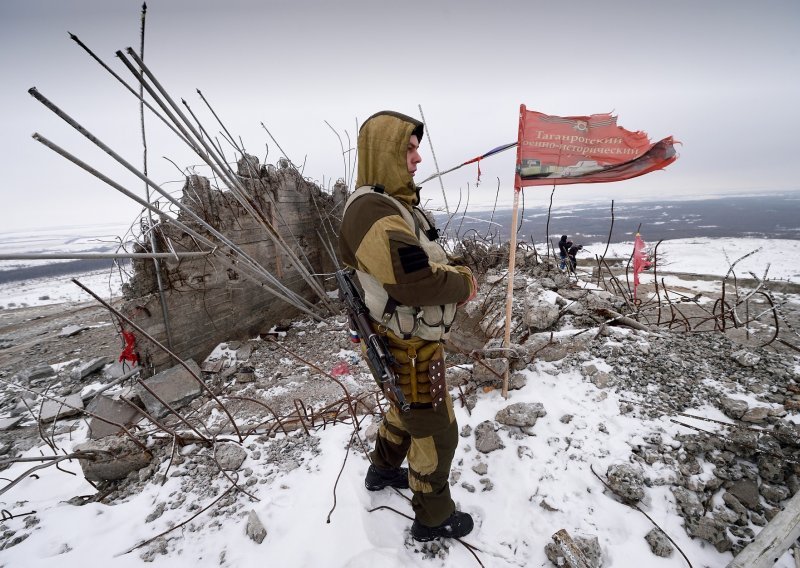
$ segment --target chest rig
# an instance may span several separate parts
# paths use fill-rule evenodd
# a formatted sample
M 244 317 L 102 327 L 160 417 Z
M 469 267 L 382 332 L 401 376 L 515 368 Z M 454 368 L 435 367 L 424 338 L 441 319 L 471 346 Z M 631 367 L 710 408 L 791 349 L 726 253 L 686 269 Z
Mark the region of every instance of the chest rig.
M 455 317 L 457 307 L 455 303 L 439 305 L 414 307 L 399 304 L 389 296 L 382 284 L 368 273 L 356 269 L 356 273 L 365 294 L 365 302 L 373 319 L 405 340 L 415 336 L 430 341 L 439 341 L 446 338 Z M 381 186 L 363 186 L 356 189 L 345 204 L 345 211 L 357 199 L 367 194 L 379 196 L 394 206 L 416 237 L 431 262 L 441 264 L 450 264 L 445 251 L 435 240 L 438 236 L 438 230 L 434 228 L 427 217 L 419 208 L 407 209 L 401 202 L 382 192 Z

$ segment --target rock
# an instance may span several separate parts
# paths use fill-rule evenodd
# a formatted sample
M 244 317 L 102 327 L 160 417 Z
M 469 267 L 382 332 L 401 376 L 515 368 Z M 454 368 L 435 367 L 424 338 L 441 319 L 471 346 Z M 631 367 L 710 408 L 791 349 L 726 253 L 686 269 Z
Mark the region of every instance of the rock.
M 76 381 L 82 380 L 85 377 L 104 366 L 112 361 L 112 359 L 108 357 L 97 357 L 75 368 L 71 372 L 71 378 Z
M 521 427 L 529 427 L 534 425 L 539 417 L 543 417 L 547 414 L 541 403 L 514 403 L 501 410 L 496 414 L 495 419 L 498 422 L 505 425 Z
M 534 330 L 540 331 L 549 329 L 558 320 L 559 314 L 559 310 L 557 306 L 544 299 L 528 297 L 525 301 L 525 309 L 523 317 L 523 321 L 525 325 Z
M 642 471 L 638 468 L 630 464 L 612 464 L 607 471 L 607 476 L 608 484 L 612 491 L 626 502 L 631 504 L 639 502 L 644 496 L 644 477 Z
M 585 362 L 581 367 L 581 373 L 587 377 L 591 377 L 597 374 L 599 370 L 595 364 L 590 362 Z
M 772 485 L 764 482 L 759 489 L 760 494 L 768 501 L 773 504 L 777 504 L 790 497 L 790 492 L 787 487 L 780 485 Z
M 686 524 L 687 531 L 691 536 L 695 536 L 704 540 L 714 545 L 718 552 L 725 552 L 732 549 L 732 542 L 727 538 L 725 525 L 714 518 L 705 516 L 703 517 L 687 519 Z
M 697 494 L 682 487 L 672 487 L 671 490 L 675 498 L 679 508 L 685 518 L 691 518 L 703 516 L 705 510 L 697 495 Z
M 741 479 L 736 481 L 728 488 L 728 492 L 734 496 L 746 507 L 751 510 L 760 510 L 760 500 L 757 482 L 746 479 Z
M 116 398 L 100 394 L 95 397 L 86 409 L 93 414 L 89 422 L 89 437 L 95 441 L 106 436 L 114 435 L 123 431 L 120 427 L 109 422 L 123 425 L 127 428 L 135 423 L 142 417 L 141 413 L 131 405 Z
M 180 364 L 154 375 L 143 382 L 163 400 L 175 409 L 179 409 L 201 394 L 201 387 L 197 380 Z M 148 412 L 158 418 L 165 416 L 169 411 L 149 392 L 140 385 L 136 385 L 136 392 L 143 402 Z M 201 376 L 200 368 L 192 359 L 186 363 L 197 375 Z
M 236 361 L 245 361 L 249 360 L 253 350 L 252 344 L 248 342 L 243 345 L 236 350 Z
M 599 540 L 596 536 L 584 537 L 576 535 L 573 539 L 574 543 L 583 554 L 587 562 L 588 568 L 599 568 L 603 566 L 602 555 Z M 559 546 L 552 542 L 545 545 L 545 553 L 548 559 L 556 566 L 571 567 L 564 557 Z
M 253 367 L 245 366 L 236 374 L 236 382 L 240 384 L 245 384 L 254 382 L 256 379 Z
M 488 465 L 484 462 L 480 462 L 474 465 L 473 465 L 471 469 L 478 475 L 480 476 L 485 475 L 488 471 Z
M 666 535 L 659 528 L 653 528 L 645 537 L 645 539 L 649 545 L 651 550 L 656 556 L 663 557 L 670 557 L 674 549 Z
M 73 394 L 65 398 L 49 399 L 44 401 L 42 405 L 39 420 L 43 423 L 52 421 L 56 419 L 62 419 L 72 417 L 80 414 L 83 410 L 84 406 L 80 394 Z
M 769 414 L 769 408 L 761 406 L 762 407 L 755 407 L 748 410 L 744 414 L 741 418 L 742 421 L 754 423 L 758 423 L 762 422 L 766 419 Z
M 247 536 L 260 545 L 262 543 L 267 534 L 266 528 L 264 527 L 255 510 L 251 510 L 248 515 L 248 519 L 246 529 Z
M 524 373 L 520 372 L 515 372 L 509 376 L 508 386 L 508 390 L 517 390 L 521 389 L 525 387 L 527 383 L 527 377 Z
M 475 428 L 475 441 L 476 449 L 480 452 L 486 454 L 505 447 L 498 434 L 496 433 L 494 424 L 490 421 L 484 421 Z
M 611 377 L 608 373 L 604 372 L 599 372 L 591 377 L 591 381 L 597 388 L 601 389 L 606 388 L 609 384 Z
M 110 436 L 97 440 L 89 441 L 75 446 L 75 451 L 98 451 L 98 457 L 94 460 L 80 459 L 80 465 L 86 478 L 93 481 L 110 481 L 123 479 L 133 472 L 143 468 L 149 464 L 153 455 L 148 451 L 143 449 L 127 436 L 123 437 Z
M 505 358 L 496 358 L 494 359 L 482 359 L 473 363 L 473 380 L 479 384 L 489 384 L 497 386 L 501 384 L 505 373 L 509 370 L 509 361 Z
M 741 349 L 731 354 L 731 357 L 738 363 L 742 366 L 748 368 L 756 366 L 760 362 L 761 358 L 757 355 L 744 349 Z
M 247 457 L 247 451 L 237 444 L 229 442 L 217 444 L 215 451 L 215 457 L 222 470 L 229 471 L 237 471 Z
M 742 418 L 742 417 L 748 409 L 748 405 L 746 401 L 735 399 L 728 397 L 720 397 L 720 406 L 723 413 L 730 418 L 738 420 Z

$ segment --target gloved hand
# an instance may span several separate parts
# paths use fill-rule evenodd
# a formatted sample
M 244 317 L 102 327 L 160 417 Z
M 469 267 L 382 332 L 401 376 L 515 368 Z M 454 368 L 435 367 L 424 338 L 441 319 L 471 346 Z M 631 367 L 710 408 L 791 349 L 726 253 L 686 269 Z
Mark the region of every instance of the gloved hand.
M 470 293 L 468 297 L 464 300 L 458 303 L 457 306 L 460 307 L 472 300 L 477 296 L 478 288 L 477 280 L 472 272 L 468 267 L 464 266 L 455 266 L 456 270 L 465 276 L 469 277 L 471 281 L 470 284 Z

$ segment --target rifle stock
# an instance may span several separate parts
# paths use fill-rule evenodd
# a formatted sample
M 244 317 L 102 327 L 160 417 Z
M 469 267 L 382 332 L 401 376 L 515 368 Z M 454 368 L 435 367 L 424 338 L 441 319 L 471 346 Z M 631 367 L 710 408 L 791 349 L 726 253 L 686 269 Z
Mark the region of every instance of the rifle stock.
M 404 412 L 411 407 L 406 401 L 403 393 L 397 383 L 397 376 L 393 368 L 395 360 L 384 337 L 375 332 L 372 321 L 369 316 L 369 311 L 351 277 L 350 272 L 346 269 L 336 270 L 336 277 L 339 288 L 339 296 L 345 305 L 351 324 L 360 337 L 364 344 L 370 370 L 388 399 Z

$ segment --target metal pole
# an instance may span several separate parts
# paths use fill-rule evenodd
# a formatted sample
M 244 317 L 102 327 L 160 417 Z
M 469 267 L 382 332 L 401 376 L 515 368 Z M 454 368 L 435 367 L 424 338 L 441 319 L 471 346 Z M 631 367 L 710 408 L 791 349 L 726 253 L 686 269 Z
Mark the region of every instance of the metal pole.
M 146 332 L 142 328 L 119 311 L 114 308 L 78 280 L 73 278 L 72 281 L 74 283 L 98 301 L 112 313 L 127 323 L 147 339 L 163 350 L 180 364 L 199 384 L 202 390 L 205 390 L 208 394 L 220 407 L 227 416 L 236 432 L 240 442 L 244 440 L 234 419 L 228 410 L 206 384 L 204 380 L 195 373 L 184 361 L 168 348 Z M 200 437 L 205 439 L 203 435 L 178 413 L 173 411 L 177 417 L 189 426 Z M 139 383 L 152 394 L 162 404 L 167 408 L 172 409 L 167 403 L 163 401 L 150 389 L 140 380 Z
M 161 270 L 161 265 L 157 257 L 152 258 L 154 267 L 166 337 L 168 346 L 173 349 L 172 333 Z M 139 95 L 140 100 L 139 107 L 142 140 L 143 146 L 143 176 L 148 177 L 148 151 L 145 126 L 143 91 L 140 84 Z M 153 221 L 152 212 L 148 208 L 147 213 L 149 224 L 148 234 L 152 253 L 158 253 L 158 249 L 155 234 L 155 225 Z M 147 5 L 143 2 L 141 15 L 140 38 L 140 57 L 144 60 L 145 33 Z M 149 184 L 145 182 L 146 201 L 151 202 Z
M 134 259 L 138 258 L 145 259 L 155 258 L 160 259 L 173 259 L 194 258 L 207 256 L 213 252 L 210 251 L 205 252 L 187 252 L 165 253 L 71 253 L 11 254 L 0 254 L 0 260 L 72 260 L 95 259 Z
M 213 165 L 211 159 L 227 168 L 227 164 L 217 156 L 217 152 L 206 143 L 149 69 L 130 47 L 126 49 L 128 53 L 154 85 L 199 142 L 206 149 L 207 155 L 199 154 L 218 174 L 221 178 L 226 180 L 231 189 L 236 188 L 247 195 L 246 190 L 239 180 L 232 176 L 229 171 L 224 173 Z M 289 259 L 304 279 L 312 288 L 326 307 L 334 311 L 325 291 L 310 274 L 273 227 L 247 199 L 243 199 L 234 191 L 235 196 L 255 219 L 260 221 L 275 243 L 283 248 Z M 141 74 L 135 74 L 141 81 L 153 96 L 152 90 L 145 83 Z M 130 70 L 131 66 L 120 52 L 116 53 Z M 184 130 L 175 118 L 171 116 L 178 128 Z M 161 102 L 157 101 L 164 108 Z
M 167 193 L 106 145 L 45 97 L 35 87 L 28 90 L 30 94 L 67 123 L 108 154 L 132 173 L 148 184 L 174 205 L 186 213 L 218 239 L 242 257 L 245 261 L 251 265 L 253 270 L 295 299 L 291 304 L 296 305 L 298 301 L 314 309 L 311 304 L 284 286 L 269 272 L 237 245 L 201 218 L 193 211 Z M 115 188 L 162 217 L 172 220 L 148 202 L 142 200 L 90 167 L 38 134 L 34 134 L 34 138 Z M 182 225 L 184 231 L 195 236 L 197 232 L 191 232 Z M 215 248 L 214 244 L 204 238 L 204 242 Z
M 32 136 L 36 140 L 80 167 L 123 194 L 132 199 L 144 207 L 152 210 L 164 220 L 170 221 L 177 227 L 202 243 L 213 248 L 215 244 L 205 237 L 179 221 L 171 218 L 162 211 L 156 208 L 71 154 L 37 133 Z M 252 270 L 257 276 L 261 276 L 260 272 L 247 264 L 239 264 L 239 259 L 231 253 L 215 249 L 218 253 L 224 255 L 219 258 L 231 267 L 242 272 L 245 276 L 265 290 L 299 309 L 317 321 L 321 321 L 321 317 L 303 305 L 297 303 L 269 286 L 246 270 Z M 311 305 L 302 298 L 304 304 Z M 280 290 L 286 289 L 281 284 Z

